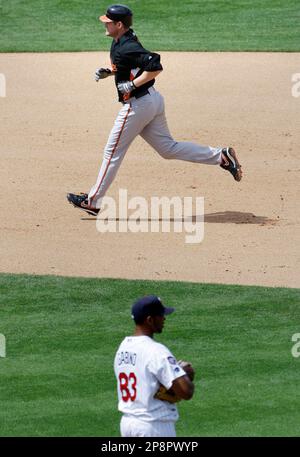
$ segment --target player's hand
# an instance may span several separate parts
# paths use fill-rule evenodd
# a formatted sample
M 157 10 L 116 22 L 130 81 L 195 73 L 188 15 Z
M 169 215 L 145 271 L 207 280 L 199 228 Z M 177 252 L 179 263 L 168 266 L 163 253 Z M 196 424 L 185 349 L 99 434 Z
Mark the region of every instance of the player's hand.
M 183 360 L 180 360 L 177 362 L 180 367 L 184 370 L 189 377 L 191 381 L 193 381 L 195 376 L 195 371 L 191 363 Z
M 112 71 L 108 68 L 98 68 L 95 72 L 95 81 L 98 82 L 100 78 L 101 79 L 104 79 L 112 74 Z
M 136 89 L 136 86 L 135 86 L 133 81 L 124 81 L 126 82 L 122 82 L 118 83 L 118 89 L 121 93 L 126 94 L 130 93 L 131 92 L 135 89 Z

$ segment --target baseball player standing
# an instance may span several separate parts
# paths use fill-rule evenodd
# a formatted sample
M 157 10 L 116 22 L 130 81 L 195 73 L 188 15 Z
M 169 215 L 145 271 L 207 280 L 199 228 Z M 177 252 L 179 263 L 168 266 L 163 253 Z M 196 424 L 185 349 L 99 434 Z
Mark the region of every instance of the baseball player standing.
M 114 76 L 118 94 L 118 98 L 122 105 L 114 124 L 104 150 L 104 156 L 96 182 L 89 192 L 78 195 L 70 193 L 66 196 L 70 203 L 92 215 L 97 215 L 101 206 L 101 200 L 105 195 L 119 168 L 127 150 L 134 139 L 139 135 L 155 149 L 165 159 L 178 159 L 193 162 L 220 166 L 231 173 L 236 181 L 240 181 L 242 177 L 242 171 L 233 147 L 217 147 L 203 146 L 189 142 L 178 142 L 173 139 L 169 130 L 165 114 L 164 100 L 160 93 L 154 89 L 155 79 L 163 69 L 160 60 L 160 55 L 149 51 L 144 48 L 131 28 L 132 22 L 132 12 L 127 6 L 117 4 L 109 7 L 105 15 L 99 17 L 100 21 L 104 23 L 106 28 L 106 35 L 113 38 L 110 53 L 112 68 L 100 68 L 96 70 L 95 76 L 96 82 L 110 76 Z
M 177 362 L 171 352 L 162 344 L 155 342 L 153 338 L 154 333 L 161 333 L 164 325 L 165 316 L 173 312 L 175 308 L 168 308 L 163 305 L 159 297 L 152 295 L 137 300 L 132 307 L 132 316 L 136 325 L 134 335 L 125 337 L 117 350 L 114 362 L 114 369 L 118 387 L 118 409 L 123 413 L 120 426 L 122 437 L 176 437 L 175 424 L 178 418 L 178 411 L 175 403 L 181 399 L 188 400 L 193 397 L 194 387 L 192 380 L 194 376 L 194 371 L 191 365 L 186 362 Z M 184 364 L 189 367 L 183 369 Z

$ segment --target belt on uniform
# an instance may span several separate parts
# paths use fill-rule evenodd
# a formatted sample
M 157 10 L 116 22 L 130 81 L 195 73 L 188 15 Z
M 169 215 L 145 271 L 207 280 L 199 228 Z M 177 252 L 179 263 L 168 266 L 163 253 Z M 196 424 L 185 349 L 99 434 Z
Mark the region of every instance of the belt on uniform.
M 140 92 L 139 92 L 125 101 L 122 101 L 123 104 L 127 103 L 132 99 L 138 99 L 148 94 L 150 94 L 150 92 L 147 88 L 146 90 L 144 90 Z M 151 91 L 151 93 L 153 89 L 154 90 L 153 86 L 149 86 L 151 87 L 148 89 L 152 89 Z
M 132 97 L 135 97 L 137 99 L 142 97 L 148 94 L 149 94 L 149 90 L 147 89 L 141 92 L 139 92 Z

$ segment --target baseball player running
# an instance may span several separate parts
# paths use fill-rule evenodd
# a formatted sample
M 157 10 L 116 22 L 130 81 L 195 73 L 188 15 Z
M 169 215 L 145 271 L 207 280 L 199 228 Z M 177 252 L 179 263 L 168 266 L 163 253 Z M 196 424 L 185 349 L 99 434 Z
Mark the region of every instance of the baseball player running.
M 66 196 L 70 203 L 92 215 L 97 215 L 101 206 L 101 201 L 117 173 L 125 154 L 133 140 L 139 135 L 165 159 L 177 159 L 204 164 L 217 165 L 230 172 L 236 181 L 240 181 L 242 177 L 242 171 L 235 150 L 231 147 L 219 147 L 203 146 L 189 142 L 176 142 L 170 134 L 165 114 L 164 100 L 162 96 L 154 87 L 155 79 L 163 69 L 160 60 L 160 55 L 146 50 L 139 41 L 131 27 L 132 23 L 132 11 L 126 6 L 117 4 L 109 7 L 105 15 L 99 17 L 100 21 L 104 23 L 106 30 L 106 35 L 113 38 L 110 52 L 111 62 L 111 68 L 100 68 L 96 70 L 95 76 L 96 82 L 114 75 L 119 100 L 122 104 L 104 150 L 104 156 L 96 182 L 89 192 L 78 195 L 70 193 Z
M 187 400 L 192 398 L 194 391 L 194 385 L 192 381 L 194 377 L 194 370 L 188 362 L 177 362 L 167 347 L 154 341 L 153 337 L 154 333 L 161 333 L 164 326 L 165 316 L 173 312 L 175 308 L 168 308 L 163 305 L 159 297 L 152 295 L 137 300 L 132 307 L 132 316 L 136 325 L 134 335 L 125 337 L 117 350 L 114 362 L 114 369 L 118 387 L 118 409 L 123 413 L 120 426 L 122 437 L 176 437 L 175 424 L 178 418 L 176 403 L 182 399 Z

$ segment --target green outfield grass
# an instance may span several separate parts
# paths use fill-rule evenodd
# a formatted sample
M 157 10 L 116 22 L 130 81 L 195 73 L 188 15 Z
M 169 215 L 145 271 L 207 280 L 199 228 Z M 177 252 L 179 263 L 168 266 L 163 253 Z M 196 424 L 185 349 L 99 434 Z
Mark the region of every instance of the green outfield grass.
M 126 0 L 126 4 L 134 10 L 134 28 L 145 46 L 154 50 L 207 51 L 300 51 L 299 35 L 300 7 L 299 0 L 144 0 Z M 35 51 L 68 51 L 109 50 L 110 40 L 104 37 L 104 27 L 99 23 L 98 18 L 112 2 L 95 0 L 53 0 L 46 2 L 42 0 L 0 0 L 0 52 Z
M 300 359 L 291 357 L 292 335 L 300 331 L 299 289 L 268 288 L 196 284 L 173 282 L 159 282 L 0 275 L 0 332 L 6 336 L 7 358 L 0 358 L 0 436 L 119 436 L 119 415 L 117 411 L 116 386 L 112 367 L 114 355 L 118 345 L 125 335 L 131 334 L 133 326 L 130 316 L 131 302 L 138 297 L 150 293 L 159 294 L 165 303 L 176 306 L 176 312 L 167 319 L 164 333 L 157 339 L 169 347 L 177 357 L 191 359 L 197 371 L 195 396 L 192 400 L 179 404 L 180 418 L 177 428 L 179 436 L 299 436 L 300 411 L 296 398 L 300 389 Z

